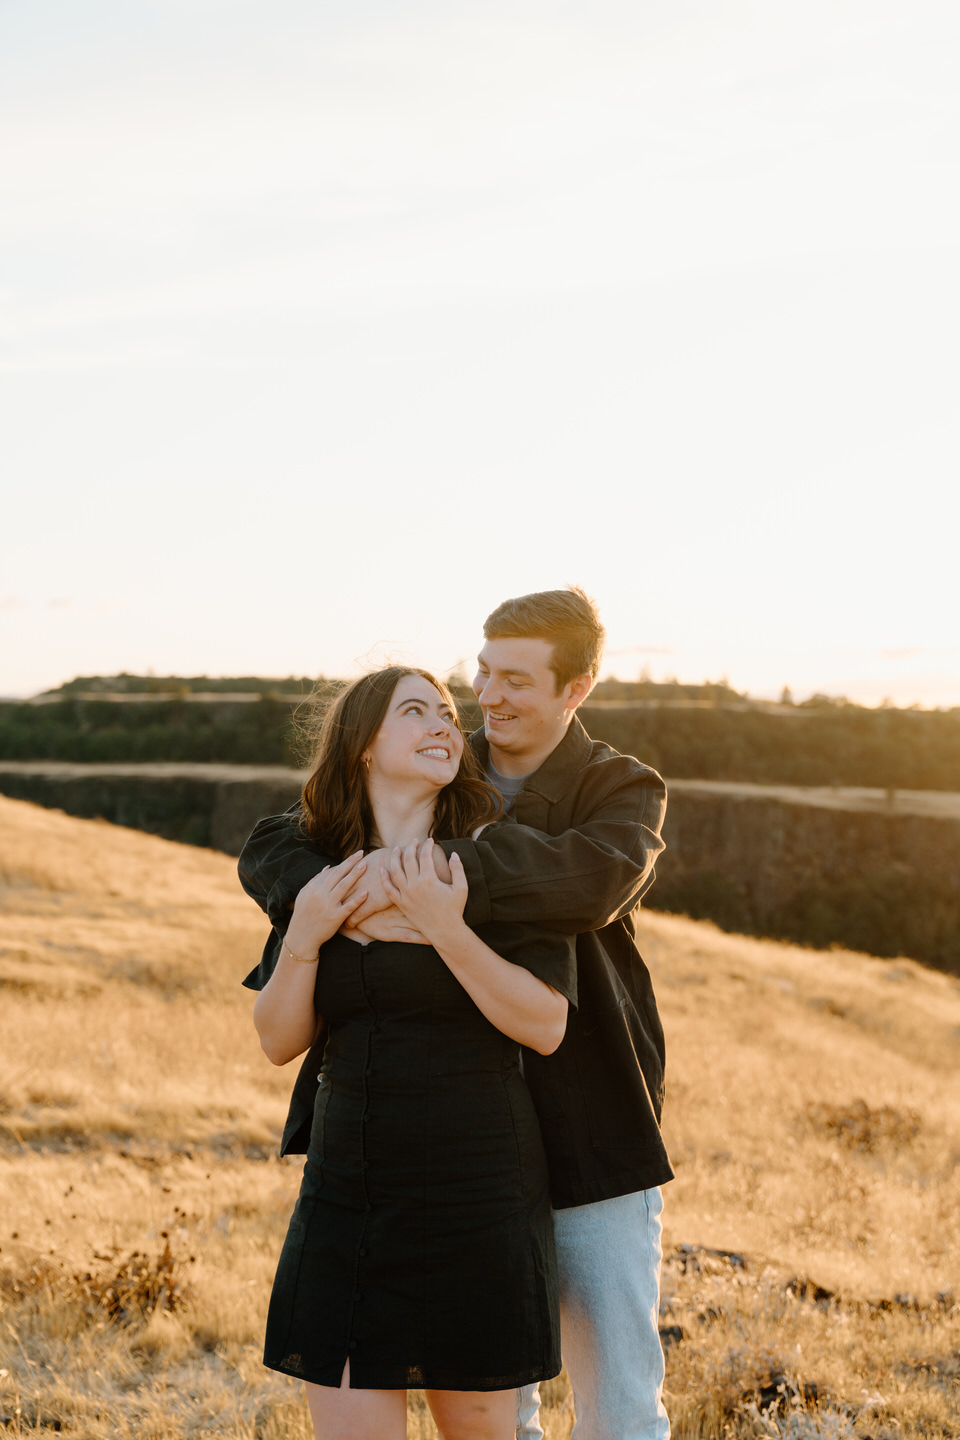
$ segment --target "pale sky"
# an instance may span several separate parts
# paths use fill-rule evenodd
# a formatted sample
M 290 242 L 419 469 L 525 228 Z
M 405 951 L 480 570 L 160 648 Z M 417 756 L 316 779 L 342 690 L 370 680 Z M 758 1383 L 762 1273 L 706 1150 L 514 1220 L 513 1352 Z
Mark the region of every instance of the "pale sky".
M 344 674 L 389 655 L 446 671 L 475 656 L 483 618 L 505 596 L 576 581 L 597 597 L 610 634 L 606 674 L 728 680 L 755 695 L 824 691 L 866 701 L 959 706 L 960 326 L 960 9 L 955 0 L 715 0 L 465 3 L 199 0 L 0 0 L 0 695 L 31 694 L 81 673 Z

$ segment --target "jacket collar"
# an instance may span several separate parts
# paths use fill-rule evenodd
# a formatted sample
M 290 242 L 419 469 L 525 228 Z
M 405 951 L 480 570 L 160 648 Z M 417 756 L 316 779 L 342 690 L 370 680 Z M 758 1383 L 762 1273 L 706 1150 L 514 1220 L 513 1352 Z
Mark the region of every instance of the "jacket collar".
M 575 713 L 561 741 L 536 771 L 526 777 L 523 790 L 534 792 L 550 803 L 558 802 L 568 790 L 570 779 L 584 764 L 592 748 L 590 737 Z M 489 758 L 489 746 L 481 727 L 470 735 L 470 740 L 483 766 L 487 765 Z

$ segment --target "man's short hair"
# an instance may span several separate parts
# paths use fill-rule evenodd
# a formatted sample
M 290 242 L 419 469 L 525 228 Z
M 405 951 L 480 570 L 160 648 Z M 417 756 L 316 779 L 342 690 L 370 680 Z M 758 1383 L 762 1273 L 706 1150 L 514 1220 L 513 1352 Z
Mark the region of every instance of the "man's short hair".
M 483 629 L 485 639 L 508 638 L 540 638 L 552 645 L 551 668 L 555 677 L 557 693 L 574 678 L 587 673 L 596 681 L 602 657 L 605 634 L 595 602 L 579 587 L 569 585 L 566 589 L 536 592 L 504 601 L 486 619 Z

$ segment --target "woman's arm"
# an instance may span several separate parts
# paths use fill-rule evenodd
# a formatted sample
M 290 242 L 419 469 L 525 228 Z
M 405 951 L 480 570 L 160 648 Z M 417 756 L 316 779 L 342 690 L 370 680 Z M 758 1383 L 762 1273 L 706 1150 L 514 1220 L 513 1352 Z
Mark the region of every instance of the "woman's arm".
M 462 914 L 467 895 L 467 882 L 458 856 L 451 857 L 452 885 L 443 883 L 436 874 L 433 857 L 434 841 L 428 840 L 420 847 L 413 843 L 405 851 L 394 850 L 384 882 L 388 894 L 429 941 L 486 1018 L 507 1036 L 545 1056 L 558 1048 L 566 1028 L 568 1001 L 563 994 L 524 968 L 495 954 L 463 921 Z
M 347 896 L 365 868 L 360 851 L 337 866 L 327 867 L 300 889 L 274 972 L 258 996 L 254 1006 L 254 1023 L 264 1052 L 274 1065 L 284 1065 L 310 1047 L 317 1035 L 320 1023 L 313 1004 L 319 948 L 331 938 L 361 901 L 365 892 Z

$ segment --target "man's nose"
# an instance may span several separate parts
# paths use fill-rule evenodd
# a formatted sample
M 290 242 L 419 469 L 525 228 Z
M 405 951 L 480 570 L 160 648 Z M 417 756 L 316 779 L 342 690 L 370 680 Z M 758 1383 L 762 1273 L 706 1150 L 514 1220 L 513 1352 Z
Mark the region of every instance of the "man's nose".
M 499 695 L 499 687 L 495 684 L 493 676 L 488 676 L 484 682 L 477 698 L 481 704 L 491 704 L 495 703 Z

